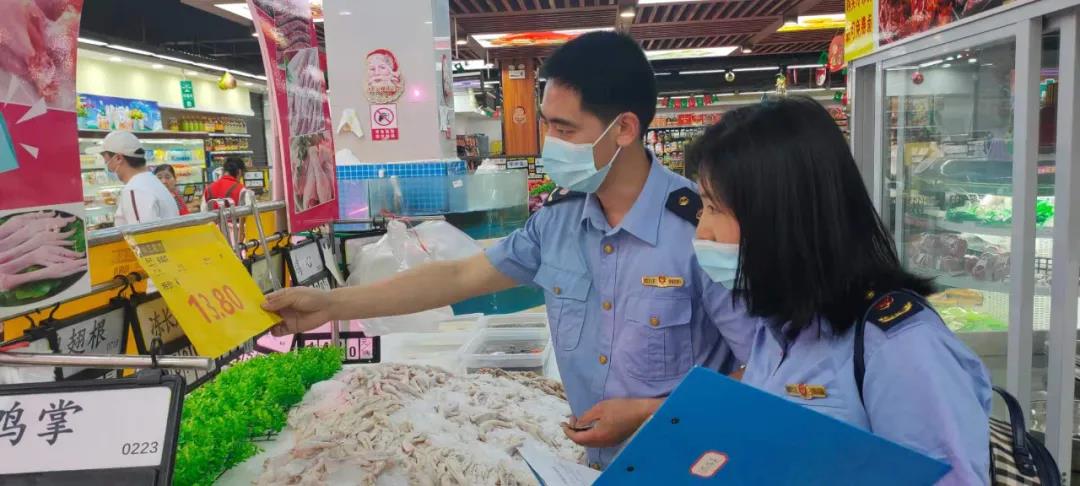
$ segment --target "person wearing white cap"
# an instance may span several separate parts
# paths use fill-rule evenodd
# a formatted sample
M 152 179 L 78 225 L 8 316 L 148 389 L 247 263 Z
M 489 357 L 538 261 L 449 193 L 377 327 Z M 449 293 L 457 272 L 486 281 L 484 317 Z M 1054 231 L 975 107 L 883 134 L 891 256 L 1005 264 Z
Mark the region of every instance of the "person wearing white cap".
M 124 131 L 113 131 L 106 136 L 100 145 L 91 149 L 103 157 L 108 171 L 114 173 L 125 185 L 117 199 L 118 207 L 114 225 L 119 226 L 156 221 L 180 216 L 176 200 L 158 178 L 148 170 L 145 151 L 140 141 L 132 133 Z

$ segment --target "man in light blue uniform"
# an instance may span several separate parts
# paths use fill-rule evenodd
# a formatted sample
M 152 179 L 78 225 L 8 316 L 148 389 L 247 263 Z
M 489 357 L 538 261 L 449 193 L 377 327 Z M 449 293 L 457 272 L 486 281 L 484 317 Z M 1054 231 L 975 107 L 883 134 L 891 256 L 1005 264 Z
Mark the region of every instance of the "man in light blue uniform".
M 544 66 L 548 82 L 541 111 L 548 127 L 543 153 L 545 168 L 555 182 L 562 185 L 524 227 L 485 252 L 493 266 L 519 283 L 543 287 L 557 361 L 573 413 L 579 417 L 602 400 L 624 398 L 650 398 L 666 396 L 695 364 L 726 372 L 747 355 L 733 356 L 718 330 L 718 326 L 739 327 L 741 317 L 726 290 L 710 281 L 695 262 L 691 243 L 701 205 L 690 181 L 666 169 L 644 148 L 640 137 L 655 113 L 655 85 L 649 64 L 639 47 L 630 39 L 610 32 L 583 36 L 557 51 Z M 601 468 L 614 458 L 616 448 L 589 449 L 589 465 Z M 753 327 L 744 326 L 746 343 Z M 604 444 L 600 441 L 582 441 L 587 445 Z
M 573 439 L 589 448 L 589 464 L 599 470 L 614 458 L 618 423 L 585 413 L 602 400 L 666 397 L 693 366 L 700 365 L 728 373 L 747 356 L 732 353 L 720 332 L 739 349 L 747 349 L 754 327 L 746 323 L 727 289 L 713 283 L 697 264 L 691 243 L 702 205 L 690 182 L 664 168 L 645 149 L 641 138 L 655 114 L 656 86 L 652 69 L 640 47 L 628 36 L 607 32 L 584 34 L 560 48 L 545 63 L 546 86 L 541 109 L 545 123 L 544 169 L 560 187 L 524 227 L 478 256 L 458 261 L 432 263 L 365 287 L 352 287 L 325 292 L 297 287 L 269 295 L 266 309 L 280 312 L 285 321 L 274 333 L 283 334 L 312 328 L 328 321 L 413 313 L 519 285 L 537 285 L 544 289 L 556 358 L 573 413 L 579 418 L 565 430 Z M 593 426 L 583 433 L 569 429 Z

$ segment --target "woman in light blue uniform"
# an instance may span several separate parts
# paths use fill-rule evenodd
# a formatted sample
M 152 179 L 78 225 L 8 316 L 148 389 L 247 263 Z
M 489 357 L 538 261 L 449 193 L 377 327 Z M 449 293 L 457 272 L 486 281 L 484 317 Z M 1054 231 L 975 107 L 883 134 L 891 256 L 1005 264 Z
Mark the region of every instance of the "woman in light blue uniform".
M 923 297 L 932 292 L 932 283 L 902 270 L 890 235 L 876 213 L 843 135 L 823 107 L 810 99 L 790 98 L 734 110 L 707 131 L 687 153 L 688 161 L 698 166 L 704 206 L 694 244 L 698 262 L 713 280 L 733 290 L 733 299 L 744 301 L 750 313 L 747 325 L 757 326 L 742 381 L 951 464 L 952 469 L 939 485 L 976 485 L 989 483 L 988 420 L 992 391 L 987 372 L 976 355 L 951 333 Z M 604 430 L 634 430 L 625 423 L 634 419 L 601 404 L 597 428 Z M 659 399 L 648 403 L 650 410 L 659 406 Z
M 698 166 L 705 204 L 694 247 L 700 264 L 713 280 L 735 290 L 735 298 L 745 299 L 751 314 L 761 318 L 742 381 L 950 463 L 953 470 L 938 484 L 961 485 L 986 484 L 989 480 L 988 424 L 991 396 L 989 377 L 978 357 L 953 334 L 922 297 L 933 292 L 931 283 L 902 270 L 889 233 L 875 211 L 844 138 L 824 108 L 810 99 L 791 98 L 735 110 L 707 131 L 688 156 Z

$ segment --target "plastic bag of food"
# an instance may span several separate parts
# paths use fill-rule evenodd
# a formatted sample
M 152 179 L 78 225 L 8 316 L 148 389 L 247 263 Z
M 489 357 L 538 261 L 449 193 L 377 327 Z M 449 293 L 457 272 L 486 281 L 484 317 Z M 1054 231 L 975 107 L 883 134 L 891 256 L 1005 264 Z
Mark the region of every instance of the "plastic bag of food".
M 387 226 L 387 234 L 376 242 L 362 248 L 350 264 L 349 286 L 362 286 L 387 278 L 397 273 L 434 261 L 454 260 L 471 256 L 481 251 L 480 245 L 462 232 L 448 223 L 440 221 L 424 223 L 410 230 L 401 221 L 390 221 Z M 396 332 L 429 332 L 438 330 L 439 323 L 453 317 L 451 306 L 407 315 L 376 318 L 364 320 L 365 333 L 372 336 Z

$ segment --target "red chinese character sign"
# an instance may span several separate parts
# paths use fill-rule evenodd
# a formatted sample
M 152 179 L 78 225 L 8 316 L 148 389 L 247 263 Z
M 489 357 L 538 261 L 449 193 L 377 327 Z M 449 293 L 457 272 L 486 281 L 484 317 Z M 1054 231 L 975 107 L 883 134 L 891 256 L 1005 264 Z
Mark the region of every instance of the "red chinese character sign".
M 5 11 L 0 16 L 0 182 L 0 319 L 49 305 L 57 301 L 89 292 L 90 280 L 87 270 L 84 205 L 77 133 L 75 74 L 78 32 L 83 0 L 19 0 L 4 3 Z
M 375 141 L 399 140 L 399 131 L 397 121 L 397 115 L 396 104 L 374 104 L 370 106 L 371 116 L 371 139 Z
M 337 186 L 330 114 L 323 71 L 309 0 L 247 0 L 258 30 L 263 59 L 270 82 L 272 122 L 278 137 L 278 160 L 283 161 L 282 169 L 288 213 L 289 231 L 294 232 L 304 231 L 332 221 L 337 217 Z

